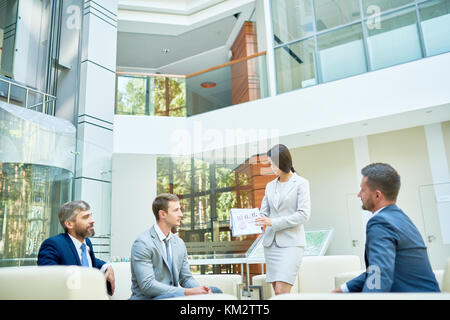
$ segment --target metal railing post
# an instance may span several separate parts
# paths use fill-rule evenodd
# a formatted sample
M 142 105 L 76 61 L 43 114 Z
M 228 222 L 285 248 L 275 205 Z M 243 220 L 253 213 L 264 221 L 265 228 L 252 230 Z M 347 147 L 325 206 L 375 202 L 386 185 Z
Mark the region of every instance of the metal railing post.
M 8 88 L 7 101 L 8 105 L 10 103 L 10 99 L 11 87 L 11 83 L 8 83 Z

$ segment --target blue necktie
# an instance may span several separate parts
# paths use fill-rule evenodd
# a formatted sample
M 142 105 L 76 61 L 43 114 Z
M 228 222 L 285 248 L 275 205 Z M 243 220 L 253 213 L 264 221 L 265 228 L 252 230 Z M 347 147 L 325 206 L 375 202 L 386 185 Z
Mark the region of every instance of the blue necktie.
M 172 275 L 173 284 L 174 286 L 178 286 L 174 279 L 173 269 L 172 258 L 170 254 L 169 246 L 169 242 L 167 238 L 163 240 L 165 241 L 164 242 L 166 247 L 167 260 L 169 267 L 170 270 Z
M 87 267 L 89 267 L 89 264 L 86 251 L 86 244 L 84 243 L 82 243 L 81 247 L 82 265 L 82 266 Z

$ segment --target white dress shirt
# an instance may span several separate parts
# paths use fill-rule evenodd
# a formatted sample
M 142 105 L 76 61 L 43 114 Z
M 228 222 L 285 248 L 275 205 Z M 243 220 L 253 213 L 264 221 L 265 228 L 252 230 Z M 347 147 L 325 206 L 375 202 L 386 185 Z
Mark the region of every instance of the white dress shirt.
M 90 254 L 90 248 L 85 241 L 82 243 L 77 239 L 71 235 L 69 234 L 70 237 L 74 245 L 77 250 L 78 255 L 80 259 L 80 262 L 82 262 L 82 252 L 81 247 L 84 242 L 85 246 L 86 244 L 86 251 L 88 263 L 90 268 L 92 268 L 92 262 Z M 109 263 L 105 263 L 100 270 L 100 271 L 105 272 L 105 271 L 110 265 Z
M 342 292 L 344 293 L 348 293 L 350 292 L 346 284 L 347 283 L 345 283 L 340 286 L 342 287 L 340 287 Z M 381 208 L 375 212 L 374 213 L 372 217 L 371 218 L 377 214 L 383 209 L 386 207 L 383 207 Z M 367 265 L 366 267 L 368 267 Z
M 173 233 L 171 232 L 168 233 L 170 234 L 166 237 L 159 227 L 157 223 L 153 226 L 155 226 L 155 230 L 158 236 L 162 246 L 163 250 L 163 254 L 167 261 L 166 245 L 164 241 L 167 238 L 169 240 L 173 237 Z M 169 245 L 169 252 L 172 258 L 172 262 L 173 260 L 172 246 L 170 241 L 168 241 Z

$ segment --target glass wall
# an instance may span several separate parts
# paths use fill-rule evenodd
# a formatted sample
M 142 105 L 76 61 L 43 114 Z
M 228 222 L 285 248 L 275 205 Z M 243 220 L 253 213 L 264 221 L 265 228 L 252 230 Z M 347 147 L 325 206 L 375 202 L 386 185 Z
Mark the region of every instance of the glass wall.
M 123 115 L 141 115 L 187 117 L 254 100 L 260 99 L 268 96 L 265 53 L 262 52 L 249 57 L 237 60 L 188 75 L 169 76 L 129 74 L 119 73 L 116 83 L 116 106 L 115 113 Z
M 117 76 L 116 103 L 115 114 L 132 115 L 171 116 L 186 116 L 186 96 L 185 81 L 183 78 L 163 77 L 151 77 L 127 76 Z
M 37 256 L 41 243 L 50 236 L 62 232 L 58 219 L 58 208 L 64 203 L 71 199 L 72 173 L 64 169 L 40 165 L 20 163 L 0 163 L 0 266 L 35 265 Z
M 180 199 L 183 215 L 182 223 L 177 233 L 186 243 L 188 253 L 192 255 L 207 254 L 243 253 L 253 243 L 255 236 L 245 236 L 232 238 L 229 226 L 229 213 L 231 208 L 252 208 L 260 205 L 254 203 L 254 189 L 252 185 L 251 170 L 248 170 L 248 166 L 235 164 L 224 164 L 224 161 L 214 160 L 206 160 L 201 157 L 166 157 L 162 156 L 157 158 L 157 194 L 165 192 L 176 194 Z M 208 272 L 213 266 L 203 267 L 202 272 Z M 211 252 L 211 246 L 214 242 L 214 248 Z M 248 247 L 242 245 L 248 243 Z M 194 270 L 199 268 L 193 266 Z M 222 266 L 226 269 L 230 267 Z M 220 272 L 225 270 L 215 270 Z
M 17 23 L 17 12 L 18 0 L 12 0 L 8 1 L 0 1 L 0 75 L 5 75 L 12 78 L 13 68 L 13 60 L 15 47 L 15 43 Z
M 285 92 L 347 77 L 391 66 L 450 51 L 450 0 L 312 0 L 272 0 L 273 37 L 278 94 Z

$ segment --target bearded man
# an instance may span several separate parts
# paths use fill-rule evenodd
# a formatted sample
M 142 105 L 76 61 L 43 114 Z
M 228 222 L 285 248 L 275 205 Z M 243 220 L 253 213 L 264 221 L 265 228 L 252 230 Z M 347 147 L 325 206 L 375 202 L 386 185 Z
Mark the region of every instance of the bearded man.
M 112 267 L 104 261 L 96 258 L 93 249 L 92 244 L 88 237 L 95 236 L 94 224 L 95 222 L 89 204 L 84 201 L 73 201 L 65 203 L 59 210 L 58 217 L 61 225 L 65 232 L 47 239 L 42 244 L 39 251 L 37 264 L 40 266 L 45 265 L 76 265 L 91 268 L 96 268 L 104 272 L 108 285 L 108 292 L 111 296 L 114 292 L 115 286 L 114 272 Z

